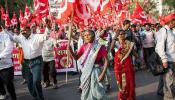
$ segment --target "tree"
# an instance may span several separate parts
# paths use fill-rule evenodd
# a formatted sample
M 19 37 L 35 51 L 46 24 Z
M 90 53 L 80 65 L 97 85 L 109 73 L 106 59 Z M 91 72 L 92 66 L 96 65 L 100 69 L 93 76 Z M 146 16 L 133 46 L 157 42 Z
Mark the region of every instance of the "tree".
M 162 10 L 164 16 L 165 15 L 166 15 L 170 13 L 175 11 L 175 1 L 173 0 L 164 0 L 163 3 L 163 12 Z
M 146 14 L 150 14 L 156 17 L 157 19 L 159 15 L 158 16 L 158 11 L 156 7 L 157 6 L 157 2 L 154 1 L 156 0 L 132 0 L 132 5 L 131 5 L 128 7 L 130 12 L 132 13 L 132 12 L 135 7 L 136 2 L 139 2 L 143 9 L 146 13 Z
M 170 11 L 171 9 L 174 10 L 175 10 L 175 1 L 173 0 L 164 0 L 163 3 L 164 4 L 168 5 L 170 7 Z
M 4 8 L 6 9 L 4 10 L 8 10 L 10 18 L 11 17 L 13 16 L 13 12 L 16 12 L 17 16 L 19 16 L 19 10 L 25 11 L 24 10 L 26 5 L 27 5 L 32 8 L 33 8 L 33 0 L 0 0 L 0 5 Z

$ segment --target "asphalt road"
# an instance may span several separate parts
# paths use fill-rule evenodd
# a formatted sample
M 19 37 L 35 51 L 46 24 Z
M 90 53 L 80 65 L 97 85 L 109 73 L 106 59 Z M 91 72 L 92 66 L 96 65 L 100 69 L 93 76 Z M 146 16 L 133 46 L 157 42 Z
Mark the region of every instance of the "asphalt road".
M 65 78 L 65 74 L 59 74 L 57 75 L 58 83 L 58 89 L 46 88 L 48 89 L 43 89 L 45 100 L 80 100 L 80 93 L 77 92 L 78 82 L 78 75 L 73 75 L 69 74 L 68 77 L 68 82 L 66 85 Z M 163 99 L 159 96 L 157 96 L 156 92 L 158 84 L 159 77 L 157 77 L 153 76 L 150 72 L 146 71 L 139 71 L 135 73 L 136 81 L 136 100 L 161 100 Z M 18 100 L 32 100 L 32 98 L 29 93 L 26 85 L 21 85 L 22 80 L 21 76 L 15 76 L 15 80 L 14 81 L 16 89 L 17 96 Z M 116 82 L 113 71 L 111 71 L 112 80 L 111 81 L 111 90 L 107 93 L 108 95 L 109 100 L 117 100 L 117 93 L 118 89 L 117 88 Z

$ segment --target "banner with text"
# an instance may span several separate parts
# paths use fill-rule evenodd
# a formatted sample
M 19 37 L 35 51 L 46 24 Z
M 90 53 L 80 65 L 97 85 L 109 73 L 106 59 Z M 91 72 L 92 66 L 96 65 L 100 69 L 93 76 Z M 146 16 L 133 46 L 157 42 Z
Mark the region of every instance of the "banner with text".
M 56 43 L 58 44 L 57 47 L 54 48 L 55 52 L 55 65 L 57 72 L 61 72 L 72 71 L 77 71 L 76 66 L 76 62 L 73 58 L 73 57 L 70 56 L 69 59 L 69 64 L 67 64 L 67 57 L 68 49 L 67 51 L 68 40 L 61 40 Z M 16 48 L 14 48 L 13 51 L 13 59 L 14 73 L 15 75 L 19 75 L 23 74 L 21 72 L 21 65 L 19 59 L 19 50 Z M 71 47 L 73 48 L 73 43 L 71 43 Z
M 61 72 L 72 71 L 76 71 L 76 62 L 71 55 L 69 58 L 69 63 L 67 63 L 67 59 L 68 49 L 67 51 L 68 40 L 61 40 L 57 42 L 58 46 L 55 48 L 55 53 L 56 57 L 55 55 L 55 60 L 57 72 Z M 71 43 L 71 47 L 73 48 L 73 43 Z
M 15 75 L 21 75 L 22 74 L 21 71 L 21 65 L 19 59 L 19 49 L 18 48 L 14 48 L 12 52 L 13 56 L 12 58 L 13 60 L 14 74 Z

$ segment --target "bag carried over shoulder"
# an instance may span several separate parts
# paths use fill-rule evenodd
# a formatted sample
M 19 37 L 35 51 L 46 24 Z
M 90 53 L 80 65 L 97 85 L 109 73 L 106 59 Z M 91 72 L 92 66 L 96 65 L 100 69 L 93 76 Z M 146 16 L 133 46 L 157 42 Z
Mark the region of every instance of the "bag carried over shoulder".
M 154 51 L 148 59 L 149 64 L 148 62 L 148 64 L 150 67 L 152 74 L 155 76 L 163 74 L 168 70 L 164 69 L 161 58 L 160 57 L 157 53 L 157 52 Z M 165 46 L 164 51 L 166 51 L 167 36 L 168 35 L 167 30 L 165 27 L 166 33 L 166 39 L 164 44 Z
M 148 62 L 148 64 L 153 75 L 155 76 L 159 75 L 164 74 L 165 71 L 163 66 L 162 63 L 160 56 L 155 52 L 154 51 L 148 59 L 149 64 Z

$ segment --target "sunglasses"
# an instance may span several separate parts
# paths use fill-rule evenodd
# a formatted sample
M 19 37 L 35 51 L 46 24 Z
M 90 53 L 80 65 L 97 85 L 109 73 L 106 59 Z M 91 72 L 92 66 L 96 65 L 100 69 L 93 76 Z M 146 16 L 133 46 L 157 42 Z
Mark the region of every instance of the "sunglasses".
M 125 35 L 125 33 L 119 33 L 119 35 Z

